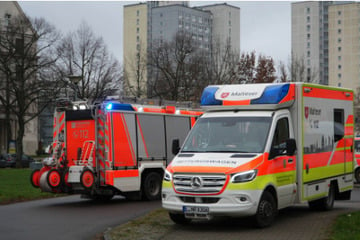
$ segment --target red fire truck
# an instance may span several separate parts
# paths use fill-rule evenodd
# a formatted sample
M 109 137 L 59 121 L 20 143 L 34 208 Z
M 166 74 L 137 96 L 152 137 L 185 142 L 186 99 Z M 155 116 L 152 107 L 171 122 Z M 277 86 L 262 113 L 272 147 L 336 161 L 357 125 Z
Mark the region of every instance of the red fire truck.
M 45 192 L 64 193 L 80 193 L 84 197 L 96 199 L 110 199 L 115 195 L 122 195 L 131 198 L 141 198 L 151 200 L 160 199 L 162 178 L 165 168 L 174 156 L 171 150 L 173 139 L 184 140 L 188 132 L 202 112 L 169 106 L 157 106 L 130 104 L 126 104 L 115 101 L 107 101 L 89 108 L 85 103 L 66 103 L 56 109 L 54 116 L 54 123 L 52 152 L 51 156 L 43 160 L 42 168 L 31 172 L 31 184 Z

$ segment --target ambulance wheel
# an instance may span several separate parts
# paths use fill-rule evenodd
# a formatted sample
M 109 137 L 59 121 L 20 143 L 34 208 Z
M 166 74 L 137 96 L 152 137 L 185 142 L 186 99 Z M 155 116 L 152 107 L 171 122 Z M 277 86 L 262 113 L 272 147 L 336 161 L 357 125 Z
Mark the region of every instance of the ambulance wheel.
M 142 186 L 142 192 L 145 199 L 150 201 L 155 200 L 159 200 L 161 197 L 161 189 L 162 179 L 159 173 L 155 172 L 149 172 L 145 177 Z
M 55 189 L 59 187 L 61 183 L 61 176 L 60 172 L 56 169 L 51 169 L 47 174 L 47 182 L 49 186 L 53 189 Z
M 190 223 L 191 221 L 192 220 L 187 218 L 183 215 L 185 214 L 180 214 L 170 213 L 169 211 L 169 216 L 172 221 L 177 224 L 181 225 L 185 225 Z
M 360 183 L 360 167 L 356 169 L 355 172 L 355 178 L 357 183 Z
M 95 178 L 93 172 L 89 169 L 83 169 L 85 170 L 81 173 L 80 180 L 81 184 L 84 189 L 89 190 L 93 187 L 95 180 Z
M 255 225 L 260 228 L 264 228 L 270 226 L 273 222 L 275 218 L 277 212 L 277 208 L 275 200 L 273 196 L 270 192 L 266 191 L 262 194 L 262 195 L 261 199 L 260 199 L 256 215 L 255 216 Z
M 333 208 L 335 197 L 335 185 L 331 184 L 329 190 L 328 196 L 327 197 L 312 201 L 308 202 L 310 209 L 315 210 L 325 211 L 330 210 Z

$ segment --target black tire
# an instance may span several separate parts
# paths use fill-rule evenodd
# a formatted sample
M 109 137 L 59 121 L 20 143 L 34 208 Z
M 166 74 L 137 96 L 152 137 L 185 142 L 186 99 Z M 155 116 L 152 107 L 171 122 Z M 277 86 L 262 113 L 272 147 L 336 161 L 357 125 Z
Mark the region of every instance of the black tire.
M 357 183 L 360 183 L 360 167 L 356 169 L 355 172 L 355 179 Z
M 270 226 L 273 222 L 277 213 L 277 207 L 276 202 L 273 196 L 270 192 L 266 191 L 262 194 L 262 195 L 261 199 L 260 199 L 256 215 L 255 216 L 255 223 L 256 227 L 263 228 Z
M 327 211 L 332 209 L 334 204 L 335 196 L 336 192 L 335 191 L 335 186 L 332 184 L 331 183 L 329 190 L 328 196 L 327 197 L 312 201 L 308 202 L 310 209 L 314 210 Z
M 170 213 L 169 211 L 169 216 L 172 221 L 177 224 L 181 225 L 185 225 L 190 223 L 191 221 L 191 219 L 185 218 L 184 214 L 180 214 Z
M 143 180 L 142 185 L 142 194 L 145 199 L 151 201 L 155 200 L 159 200 L 161 197 L 162 179 L 159 173 L 155 172 L 151 172 L 147 174 Z

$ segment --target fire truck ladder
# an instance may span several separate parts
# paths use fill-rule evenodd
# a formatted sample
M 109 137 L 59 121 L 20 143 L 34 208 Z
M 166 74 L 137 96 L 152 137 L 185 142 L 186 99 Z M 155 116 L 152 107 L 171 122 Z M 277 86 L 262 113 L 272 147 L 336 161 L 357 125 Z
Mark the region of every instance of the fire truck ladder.
M 93 112 L 95 120 L 96 130 L 95 138 L 96 152 L 95 159 L 96 157 L 96 165 L 97 179 L 97 183 L 100 187 L 105 185 L 105 172 L 109 167 L 107 162 L 106 164 L 106 158 L 105 160 L 106 154 L 105 156 L 106 152 L 105 145 L 106 147 L 105 141 L 106 133 L 105 135 L 106 119 L 106 114 L 103 108 L 102 109 L 103 104 L 99 104 L 99 105 L 94 106 Z

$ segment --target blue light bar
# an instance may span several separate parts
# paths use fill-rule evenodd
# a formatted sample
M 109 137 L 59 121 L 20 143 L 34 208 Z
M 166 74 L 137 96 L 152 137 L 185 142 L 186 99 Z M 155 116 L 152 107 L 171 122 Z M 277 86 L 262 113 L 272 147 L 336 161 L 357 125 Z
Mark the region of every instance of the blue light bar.
M 106 105 L 105 109 L 109 111 L 113 110 L 128 111 L 135 111 L 131 104 L 117 103 L 111 102 Z
M 219 87 L 206 87 L 203 92 L 203 93 L 201 97 L 201 105 L 205 106 L 212 105 L 222 105 L 222 101 L 220 100 L 215 99 L 215 94 Z
M 271 85 L 266 87 L 261 97 L 260 98 L 251 100 L 251 104 L 277 104 L 287 95 L 289 90 L 290 84 L 283 84 L 281 85 Z

